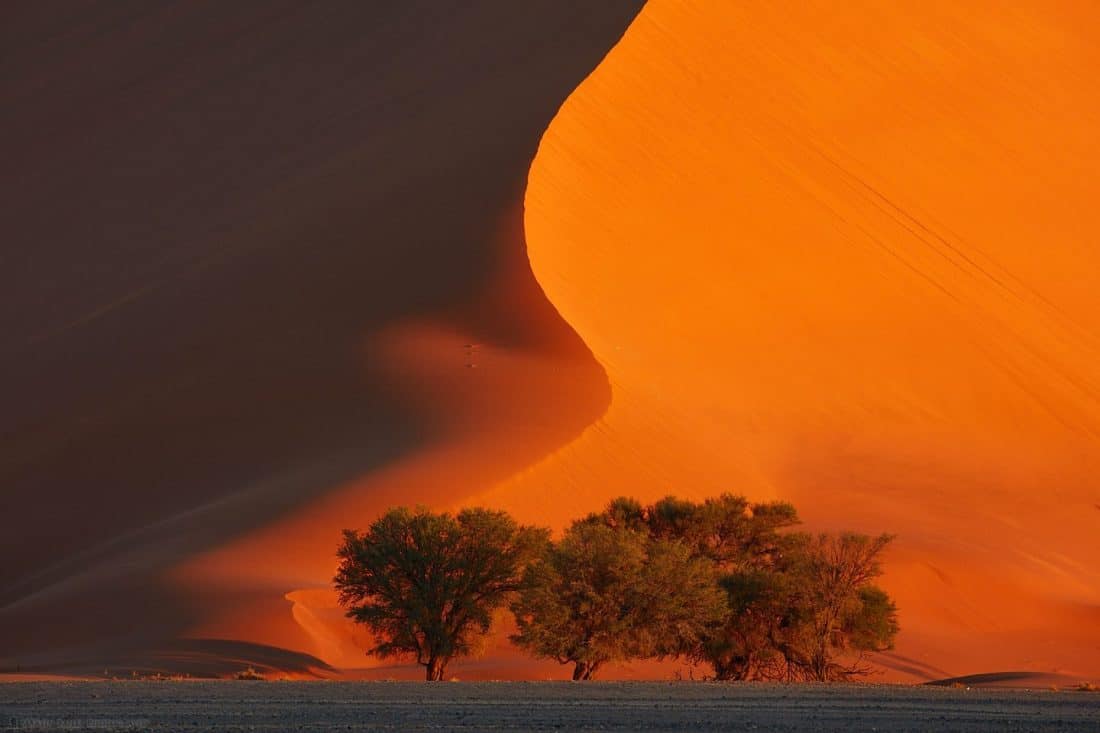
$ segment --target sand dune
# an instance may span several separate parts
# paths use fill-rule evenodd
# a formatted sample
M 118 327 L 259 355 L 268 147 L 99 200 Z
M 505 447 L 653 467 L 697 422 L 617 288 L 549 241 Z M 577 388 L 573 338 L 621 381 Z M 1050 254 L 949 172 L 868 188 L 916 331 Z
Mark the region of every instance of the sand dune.
M 300 673 L 370 664 L 329 591 L 334 537 L 392 503 L 488 503 L 555 527 L 619 494 L 700 496 L 728 490 L 795 501 L 810 527 L 897 532 L 885 582 L 903 610 L 898 650 L 877 659 L 889 680 L 1068 679 L 1100 676 L 1100 359 L 1100 221 L 1094 212 L 1100 109 L 1096 10 L 1077 3 L 699 3 L 653 0 L 601 63 L 637 11 L 635 3 L 424 3 L 331 5 L 323 15 L 293 4 L 150 6 L 140 3 L 5 6 L 1 25 L 4 159 L 5 243 L 0 279 L 0 490 L 5 500 L 0 559 L 0 669 L 83 671 L 110 660 L 135 667 L 231 672 L 248 663 Z M 555 667 L 525 662 L 501 640 L 470 674 L 547 677 Z M 644 663 L 612 671 L 623 678 L 669 673 Z
M 793 500 L 811 527 L 896 532 L 885 583 L 902 608 L 898 655 L 881 659 L 892 679 L 925 679 L 1009 669 L 1100 675 L 1100 443 L 1100 265 L 1097 196 L 1100 42 L 1097 9 L 1084 3 L 700 3 L 654 0 L 598 69 L 569 99 L 543 139 L 528 180 L 526 222 L 531 266 L 549 297 L 607 370 L 613 394 L 609 412 L 570 447 L 480 497 L 526 516 L 563 518 L 625 490 L 648 499 L 669 492 L 696 496 L 722 489 Z
M 289 2 L 156 4 L 123 2 L 8 3 L 0 10 L 3 176 L 2 266 L 0 270 L 0 490 L 0 668 L 65 670 L 118 661 L 139 666 L 206 626 L 223 638 L 315 652 L 285 595 L 327 583 L 339 528 L 367 522 L 386 502 L 449 502 L 506 476 L 569 441 L 607 406 L 607 379 L 590 354 L 544 299 L 525 259 L 520 209 L 524 180 L 538 140 L 561 102 L 615 42 L 638 10 L 638 2 L 331 3 L 320 9 Z M 291 534 L 277 534 L 248 568 L 209 564 L 210 552 L 272 528 L 289 515 L 298 519 Z M 311 525 L 349 485 L 361 488 L 319 527 Z M 227 655 L 224 664 L 266 663 L 263 653 Z M 397 474 L 403 478 L 370 495 L 379 478 Z M 499 438 L 506 453 L 485 450 Z

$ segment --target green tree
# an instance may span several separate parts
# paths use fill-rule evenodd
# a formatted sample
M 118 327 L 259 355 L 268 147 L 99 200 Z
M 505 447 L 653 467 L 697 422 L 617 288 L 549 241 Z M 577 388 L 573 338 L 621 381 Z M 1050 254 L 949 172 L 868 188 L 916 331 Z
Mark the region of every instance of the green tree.
M 799 523 L 795 508 L 786 502 L 759 503 L 753 504 L 743 497 L 730 494 L 723 494 L 698 503 L 669 496 L 645 507 L 633 498 L 623 497 L 613 500 L 603 512 L 590 515 L 583 521 L 648 532 L 655 539 L 678 540 L 688 546 L 694 555 L 710 559 L 726 571 L 767 563 L 783 542 L 780 531 Z
M 871 536 L 847 532 L 838 535 L 824 534 L 806 538 L 790 572 L 789 622 L 783 630 L 780 647 L 787 661 L 787 678 L 820 681 L 842 681 L 869 672 L 871 668 L 865 663 L 866 653 L 890 649 L 899 630 L 896 605 L 884 591 L 872 582 L 882 574 L 881 555 L 893 539 L 890 535 Z
M 346 529 L 338 554 L 340 564 L 334 583 L 349 617 L 365 625 L 374 634 L 376 643 L 368 652 L 383 658 L 409 655 L 426 668 L 426 680 L 442 680 L 450 660 L 471 653 L 489 630 L 494 612 L 507 604 L 519 587 L 525 566 L 544 552 L 549 540 L 548 530 L 518 525 L 507 513 L 477 508 L 464 510 L 455 515 L 403 508 L 390 509 L 363 533 Z
M 689 548 L 677 541 L 657 540 L 621 521 L 615 526 L 589 518 L 573 524 L 560 541 L 551 547 L 542 561 L 528 567 L 523 589 L 511 606 L 519 628 L 512 641 L 539 656 L 574 665 L 573 680 L 589 680 L 608 662 L 679 654 L 680 640 L 695 639 L 709 621 L 721 615 L 724 604 L 711 563 L 692 556 Z
M 720 584 L 727 595 L 727 611 L 719 621 L 709 626 L 697 645 L 687 651 L 688 658 L 697 663 L 704 662 L 711 666 L 716 680 L 778 679 L 783 676 L 784 658 L 776 641 L 790 618 L 790 577 L 773 569 L 756 568 L 730 573 L 721 578 Z
M 692 558 L 709 561 L 726 599 L 723 612 L 681 637 L 673 626 L 666 629 L 662 649 L 711 666 L 717 680 L 771 679 L 842 680 L 870 671 L 864 663 L 866 652 L 890 649 L 898 630 L 896 608 L 889 596 L 871 582 L 881 573 L 880 556 L 890 541 L 889 535 L 875 538 L 850 533 L 814 536 L 787 531 L 799 522 L 795 508 L 786 502 L 752 503 L 740 496 L 726 494 L 698 503 L 669 496 L 647 506 L 625 496 L 612 501 L 602 513 L 590 515 L 583 522 L 649 533 L 651 540 L 678 542 L 689 549 Z
M 666 628 L 663 645 L 695 663 L 710 664 L 717 680 L 769 678 L 777 674 L 782 658 L 774 645 L 775 629 L 787 619 L 787 576 L 777 570 L 780 563 L 786 562 L 789 547 L 797 540 L 781 531 L 799 522 L 793 506 L 782 502 L 753 504 L 743 497 L 725 494 L 698 503 L 669 496 L 647 506 L 625 496 L 612 501 L 602 513 L 590 515 L 585 522 L 643 530 L 656 541 L 675 541 L 688 548 L 692 558 L 711 565 L 714 582 L 726 597 L 718 613 L 705 617 L 686 634 L 679 634 L 675 628 Z

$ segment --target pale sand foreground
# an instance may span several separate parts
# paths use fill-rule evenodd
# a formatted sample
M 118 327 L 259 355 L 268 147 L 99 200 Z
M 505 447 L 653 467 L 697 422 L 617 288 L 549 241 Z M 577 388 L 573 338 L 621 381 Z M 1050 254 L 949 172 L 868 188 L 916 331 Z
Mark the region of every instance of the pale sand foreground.
M 849 685 L 838 686 L 726 685 L 699 683 L 455 683 L 451 684 L 292 682 L 195 682 L 13 683 L 0 685 L 0 729 L 31 730 L 301 730 L 332 729 L 371 730 L 580 730 L 727 730 L 790 731 L 794 730 L 987 731 L 1095 731 L 1100 720 L 1100 695 L 1080 692 L 973 690 L 920 687 Z

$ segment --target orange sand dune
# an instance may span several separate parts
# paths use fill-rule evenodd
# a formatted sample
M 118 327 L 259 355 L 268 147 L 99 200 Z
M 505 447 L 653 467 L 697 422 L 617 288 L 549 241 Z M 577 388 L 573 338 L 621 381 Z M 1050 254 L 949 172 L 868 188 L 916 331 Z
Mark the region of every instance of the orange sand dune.
M 613 393 L 611 409 L 574 444 L 478 498 L 532 518 L 563 520 L 625 490 L 648 499 L 670 491 L 695 496 L 722 489 L 793 500 L 811 527 L 897 532 L 884 583 L 899 601 L 903 630 L 896 655 L 882 659 L 894 678 L 913 679 L 1010 669 L 1100 675 L 1100 239 L 1100 144 L 1100 8 L 1089 2 L 699 2 L 653 0 L 600 67 L 568 100 L 544 137 L 530 174 L 525 208 L 529 255 L 540 285 L 608 371 Z
M 0 273 L 3 531 L 0 558 L 0 670 L 94 672 L 104 659 L 142 669 L 233 671 L 249 663 L 306 675 L 341 666 L 349 676 L 400 676 L 361 654 L 365 639 L 343 619 L 329 587 L 339 529 L 364 525 L 389 503 L 488 503 L 555 527 L 619 494 L 700 496 L 726 490 L 795 501 L 810 527 L 897 532 L 885 582 L 903 609 L 899 649 L 878 659 L 891 679 L 929 680 L 1001 670 L 1100 676 L 1100 449 L 1100 318 L 1097 196 L 1099 13 L 1087 3 L 703 3 L 654 0 L 548 127 L 529 175 L 522 232 L 515 198 L 535 144 L 559 101 L 600 58 L 635 12 L 634 4 L 484 3 L 444 12 L 433 2 L 408 2 L 377 17 L 363 4 L 338 5 L 322 18 L 292 4 L 148 8 L 144 3 L 5 8 L 3 91 L 21 105 L 2 121 L 8 163 L 6 240 L 16 242 Z M 455 667 L 459 676 L 557 677 L 557 665 L 527 662 L 499 638 L 483 658 Z M 674 668 L 640 664 L 610 671 L 622 677 L 669 675 Z M 548 308 L 539 286 L 584 343 Z
M 340 528 L 365 525 L 387 503 L 451 502 L 504 478 L 574 438 L 606 408 L 606 375 L 542 295 L 526 260 L 520 204 L 524 180 L 541 135 L 563 100 L 617 40 L 640 7 L 640 0 L 595 3 L 406 0 L 396 3 L 333 2 L 319 8 L 291 1 L 157 3 L 76 1 L 64 3 L 10 2 L 0 7 L 2 194 L 0 273 L 0 672 L 237 671 L 246 664 L 302 672 L 332 650 L 313 597 L 328 584 Z M 261 549 L 244 565 L 233 563 L 241 547 Z

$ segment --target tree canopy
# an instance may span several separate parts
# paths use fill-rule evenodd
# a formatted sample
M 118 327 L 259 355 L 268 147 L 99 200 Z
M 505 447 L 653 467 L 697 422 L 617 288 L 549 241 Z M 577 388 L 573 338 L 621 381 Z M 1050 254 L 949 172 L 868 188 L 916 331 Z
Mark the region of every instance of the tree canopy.
M 788 604 L 792 619 L 784 631 L 782 648 L 787 666 L 787 678 L 826 681 L 844 680 L 870 671 L 864 660 L 866 652 L 881 651 L 891 648 L 898 629 L 896 606 L 886 593 L 872 582 L 882 574 L 881 554 L 893 539 L 890 535 L 870 536 L 846 532 L 838 535 L 822 534 L 805 537 L 791 564 L 790 578 L 793 582 L 788 589 Z
M 349 617 L 364 624 L 375 635 L 377 643 L 369 652 L 380 657 L 410 656 L 426 668 L 427 680 L 443 680 L 447 664 L 456 657 L 470 654 L 491 626 L 494 611 L 504 607 L 519 587 L 525 565 L 544 552 L 550 536 L 547 530 L 517 525 L 506 513 L 477 508 L 464 510 L 455 515 L 403 508 L 390 509 L 362 533 L 346 529 L 338 555 L 340 563 L 334 583 Z
M 591 679 L 606 662 L 674 655 L 679 652 L 674 639 L 695 638 L 724 602 L 711 564 L 693 556 L 687 547 L 678 541 L 658 540 L 639 530 L 584 521 L 573 524 L 541 561 L 528 567 L 521 592 L 511 606 L 519 628 L 512 641 L 536 655 L 574 664 L 573 680 Z
M 623 496 L 609 503 L 605 510 L 574 522 L 555 543 L 547 530 L 519 525 L 503 512 L 469 508 L 454 516 L 396 507 L 383 515 L 364 533 L 345 531 L 335 583 L 348 616 L 368 626 L 377 640 L 369 652 L 383 657 L 408 655 L 426 667 L 427 680 L 440 680 L 449 661 L 473 652 L 490 629 L 494 613 L 507 605 L 517 619 L 513 641 L 534 655 L 573 665 L 573 679 L 591 679 L 607 663 L 637 659 L 677 657 L 709 666 L 717 680 L 845 680 L 870 671 L 866 654 L 891 648 L 898 631 L 897 605 L 875 582 L 882 573 L 881 556 L 893 538 L 847 532 L 815 535 L 793 530 L 800 521 L 793 506 L 783 502 L 753 503 L 740 496 L 726 494 L 697 502 L 668 497 L 647 505 Z
M 810 535 L 789 530 L 800 522 L 793 506 L 784 502 L 750 503 L 743 497 L 725 494 L 698 503 L 670 496 L 646 506 L 627 496 L 614 499 L 602 513 L 589 515 L 583 522 L 645 533 L 653 540 L 678 542 L 689 549 L 693 558 L 710 561 L 726 601 L 718 611 L 695 624 L 690 634 L 680 635 L 671 626 L 665 631 L 664 645 L 693 662 L 710 664 L 716 679 L 842 680 L 869 671 L 863 662 L 866 652 L 890 649 L 898 630 L 895 604 L 872 581 L 881 573 L 880 556 L 892 538 L 886 534 L 875 538 L 853 533 Z

